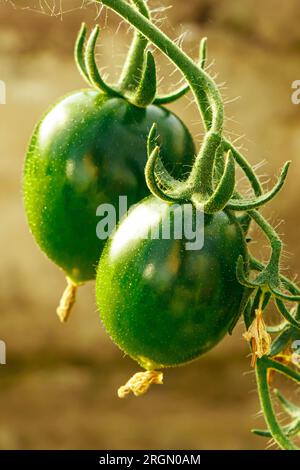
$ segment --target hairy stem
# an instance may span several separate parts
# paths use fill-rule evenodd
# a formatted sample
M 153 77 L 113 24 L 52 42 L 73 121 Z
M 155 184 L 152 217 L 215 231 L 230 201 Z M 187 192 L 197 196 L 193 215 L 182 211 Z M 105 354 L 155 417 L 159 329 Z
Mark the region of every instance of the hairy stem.
M 164 53 L 181 70 L 189 84 L 195 96 L 199 109 L 202 115 L 203 94 L 207 94 L 209 98 L 213 116 L 209 127 L 212 131 L 221 133 L 223 128 L 224 113 L 222 100 L 218 88 L 208 74 L 197 65 L 175 44 L 162 32 L 157 28 L 146 18 L 142 14 L 130 7 L 130 5 L 123 0 L 97 0 L 116 12 L 128 22 L 137 28 L 141 33 Z
M 139 32 L 135 30 L 134 33 L 134 38 L 132 42 L 123 68 L 119 83 L 119 87 L 120 91 L 125 93 L 128 92 L 132 93 L 137 90 L 141 80 L 143 72 L 144 58 L 145 51 L 148 44 L 148 40 Z M 131 0 L 135 5 L 139 12 L 147 18 L 150 19 L 150 13 L 145 0 Z
M 279 236 L 275 230 L 264 218 L 260 213 L 255 210 L 252 210 L 248 212 L 251 217 L 263 231 L 270 242 L 272 251 L 270 259 L 267 266 L 266 270 L 268 270 L 268 279 L 272 286 L 278 287 L 280 283 L 279 270 L 279 266 L 282 249 L 282 242 Z
M 299 378 L 293 373 L 291 377 L 291 370 L 280 364 L 265 357 L 257 360 L 256 374 L 259 396 L 264 415 L 269 428 L 275 441 L 282 449 L 289 450 L 297 450 L 298 448 L 286 437 L 277 421 L 273 406 L 268 383 L 267 374 L 268 368 L 279 371 L 280 372 L 299 382 Z
M 231 150 L 234 157 L 237 163 L 241 168 L 247 177 L 250 183 L 255 195 L 258 196 L 262 195 L 262 188 L 258 178 L 255 173 L 253 169 L 249 163 L 246 159 L 228 140 L 224 139 L 223 143 L 225 151 L 226 150 Z
M 300 290 L 295 283 L 290 280 L 286 276 L 280 275 L 280 280 L 284 286 L 288 289 L 290 293 L 295 294 L 295 295 L 300 294 Z M 258 260 L 252 256 L 250 258 L 250 268 L 257 271 L 261 271 L 265 270 L 266 266 Z

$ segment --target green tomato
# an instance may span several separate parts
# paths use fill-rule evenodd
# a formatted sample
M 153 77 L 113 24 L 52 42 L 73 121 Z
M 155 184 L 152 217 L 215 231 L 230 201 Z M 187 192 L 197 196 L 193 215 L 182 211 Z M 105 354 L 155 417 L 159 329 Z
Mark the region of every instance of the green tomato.
M 169 217 L 173 206 L 151 196 L 135 206 L 114 232 L 103 251 L 98 268 L 96 282 L 97 303 L 102 321 L 108 333 L 117 345 L 146 369 L 152 369 L 179 365 L 193 360 L 212 348 L 222 339 L 239 315 L 244 288 L 237 280 L 236 275 L 237 258 L 241 255 L 247 262 L 247 251 L 242 230 L 234 215 L 230 212 L 220 212 L 213 215 L 204 215 L 203 224 L 197 228 L 199 238 L 204 235 L 203 248 L 196 250 L 187 249 L 188 238 L 176 239 L 174 235 L 175 217 Z M 170 239 L 146 237 L 151 229 L 153 234 L 165 227 L 167 219 L 170 220 Z M 189 222 L 195 226 L 196 210 L 194 207 L 189 217 L 185 216 L 184 223 Z
M 31 140 L 26 158 L 23 185 L 26 212 L 31 230 L 38 244 L 48 257 L 64 270 L 68 277 L 75 283 L 83 282 L 95 277 L 97 265 L 104 242 L 99 240 L 96 235 L 96 209 L 100 204 L 109 203 L 117 208 L 119 195 L 127 196 L 129 206 L 137 202 L 149 194 L 144 177 L 144 167 L 147 159 L 146 148 L 147 134 L 155 121 L 160 135 L 162 155 L 167 166 L 180 176 L 182 171 L 186 172 L 193 162 L 195 151 L 193 140 L 187 129 L 178 117 L 161 107 L 152 105 L 144 109 L 135 107 L 124 99 L 112 97 L 93 90 L 82 90 L 65 97 L 48 112 L 37 125 Z

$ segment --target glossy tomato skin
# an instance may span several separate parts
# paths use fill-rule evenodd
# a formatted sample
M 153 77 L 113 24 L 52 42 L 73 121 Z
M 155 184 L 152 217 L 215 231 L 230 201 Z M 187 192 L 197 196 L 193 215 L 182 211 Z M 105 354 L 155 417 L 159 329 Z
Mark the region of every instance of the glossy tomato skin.
M 61 267 L 74 282 L 78 283 L 95 278 L 96 268 L 104 242 L 96 237 L 96 225 L 99 220 L 96 216 L 96 209 L 100 204 L 109 203 L 118 209 L 118 195 L 127 196 L 129 206 L 137 202 L 149 194 L 144 177 L 144 168 L 146 161 L 146 142 L 148 133 L 153 123 L 156 121 L 161 139 L 163 157 L 169 168 L 179 168 L 182 164 L 185 172 L 191 166 L 195 152 L 192 138 L 185 126 L 175 115 L 163 108 L 156 106 L 150 106 L 145 109 L 137 108 L 121 98 L 113 98 L 94 90 L 81 90 L 65 97 L 48 112 L 36 127 L 30 143 L 25 163 L 23 187 L 26 212 L 31 230 L 38 244 L 48 257 Z
M 240 254 L 247 263 L 247 251 L 242 231 L 233 214 L 223 212 L 204 216 L 204 244 L 201 250 L 186 250 L 186 239 L 179 240 L 153 239 L 142 236 L 150 227 L 160 228 L 168 215 L 169 205 L 150 196 L 130 210 L 128 218 L 122 221 L 103 251 L 98 268 L 96 283 L 97 303 L 102 321 L 108 333 L 116 344 L 146 369 L 152 369 L 179 365 L 193 360 L 213 347 L 223 338 L 239 311 L 244 288 L 236 279 L 236 265 Z M 141 229 L 139 238 L 133 235 Z M 195 218 L 195 210 L 191 217 Z

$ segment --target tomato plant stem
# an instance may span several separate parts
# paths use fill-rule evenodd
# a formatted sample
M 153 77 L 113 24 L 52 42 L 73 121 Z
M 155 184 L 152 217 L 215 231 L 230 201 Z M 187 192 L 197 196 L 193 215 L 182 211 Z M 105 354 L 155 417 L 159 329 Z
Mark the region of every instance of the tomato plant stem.
M 138 89 L 142 77 L 144 61 L 144 56 L 146 48 L 148 44 L 148 40 L 139 31 L 135 30 L 134 33 L 134 38 L 132 42 L 123 68 L 119 83 L 119 87 L 121 92 L 128 93 L 132 93 Z M 144 0 L 131 0 L 135 5 L 137 9 L 145 18 L 150 19 L 150 13 L 146 3 Z
M 111 8 L 136 28 L 165 54 L 170 59 L 174 62 L 183 73 L 191 88 L 195 96 L 199 108 L 201 112 L 208 113 L 202 107 L 204 93 L 208 95 L 213 112 L 212 120 L 204 118 L 204 122 L 209 122 L 209 128 L 214 132 L 221 132 L 223 127 L 223 120 L 224 116 L 223 103 L 218 89 L 209 75 L 197 65 L 174 43 L 161 31 L 153 25 L 150 21 L 137 11 L 132 8 L 123 0 L 100 0 L 103 4 Z
M 281 240 L 279 236 L 275 230 L 265 219 L 258 211 L 249 211 L 248 213 L 261 229 L 269 240 L 272 248 L 272 251 L 268 266 L 265 271 L 268 270 L 268 282 L 274 286 L 278 287 L 280 283 L 279 274 L 279 266 L 282 249 L 282 244 Z
M 268 382 L 268 368 L 279 372 L 287 376 L 298 383 L 300 383 L 300 375 L 295 372 L 284 365 L 267 357 L 263 357 L 257 360 L 256 373 L 257 382 L 260 401 L 266 421 L 274 439 L 281 448 L 287 450 L 299 450 L 299 448 L 293 444 L 287 436 L 283 432 L 281 427 L 278 423 L 276 417 L 273 407 Z

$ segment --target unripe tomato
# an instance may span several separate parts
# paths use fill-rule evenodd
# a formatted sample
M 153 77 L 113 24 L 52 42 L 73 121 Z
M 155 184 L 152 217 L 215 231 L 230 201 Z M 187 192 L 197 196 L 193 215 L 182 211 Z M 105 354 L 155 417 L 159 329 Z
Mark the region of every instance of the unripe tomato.
M 146 148 L 147 134 L 155 121 L 160 135 L 162 156 L 170 169 L 181 169 L 177 175 L 186 170 L 192 163 L 195 152 L 193 140 L 187 129 L 178 117 L 161 107 L 152 105 L 142 109 L 134 106 L 124 99 L 107 95 L 94 90 L 82 90 L 65 97 L 48 112 L 37 125 L 31 140 L 26 158 L 23 186 L 26 212 L 31 230 L 38 244 L 51 260 L 61 267 L 73 282 L 78 283 L 95 278 L 95 271 L 104 242 L 99 240 L 96 235 L 96 209 L 100 204 L 109 203 L 117 207 L 119 195 L 127 196 L 129 206 L 137 202 L 149 194 L 144 177 L 144 167 L 147 159 Z
M 96 284 L 97 302 L 102 321 L 108 333 L 117 345 L 146 369 L 152 369 L 179 365 L 195 359 L 216 345 L 224 336 L 239 312 L 244 287 L 237 281 L 236 274 L 237 259 L 241 255 L 247 261 L 247 251 L 242 231 L 234 215 L 229 212 L 219 212 L 213 215 L 205 215 L 203 224 L 199 229 L 198 235 L 204 234 L 204 246 L 197 250 L 187 250 L 187 238 L 177 239 L 172 236 L 175 218 L 171 218 L 171 239 L 155 238 L 144 236 L 151 230 L 158 234 L 169 216 L 170 205 L 151 196 L 135 206 L 114 233 L 103 251 L 98 268 Z M 189 214 L 195 227 L 196 208 Z

